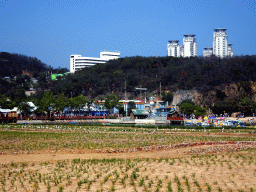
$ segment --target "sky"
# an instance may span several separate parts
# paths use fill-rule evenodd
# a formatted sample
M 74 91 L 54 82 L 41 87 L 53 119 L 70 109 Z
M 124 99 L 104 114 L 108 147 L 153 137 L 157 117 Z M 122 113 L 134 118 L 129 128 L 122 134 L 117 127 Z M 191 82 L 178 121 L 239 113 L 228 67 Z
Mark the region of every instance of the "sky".
M 194 34 L 197 42 L 198 56 L 202 56 L 204 47 L 213 47 L 213 33 L 215 28 L 227 28 L 228 42 L 233 44 L 234 56 L 249 55 L 256 55 L 256 0 L 127 0 L 63 0 L 59 1 L 55 0 L 0 0 L 0 52 L 6 52 L 22 54 L 27 56 L 36 57 L 43 62 L 55 68 L 60 67 L 65 67 L 69 69 L 70 55 L 75 54 L 90 57 L 100 57 L 100 51 L 120 51 L 121 57 L 140 56 L 167 56 L 167 45 L 169 40 L 180 40 L 180 44 L 183 44 L 183 34 Z

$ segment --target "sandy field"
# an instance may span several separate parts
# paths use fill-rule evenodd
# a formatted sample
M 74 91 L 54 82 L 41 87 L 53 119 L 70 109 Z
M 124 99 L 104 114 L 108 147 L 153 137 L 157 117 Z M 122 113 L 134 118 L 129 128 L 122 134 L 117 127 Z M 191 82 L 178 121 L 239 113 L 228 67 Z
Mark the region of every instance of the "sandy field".
M 87 149 L 81 149 L 61 148 L 57 150 L 49 149 L 14 152 L 12 149 L 2 150 L 0 157 L 1 168 L 0 169 L 0 191 L 67 191 L 163 191 L 256 191 L 256 142 L 254 141 L 255 135 L 244 132 L 238 133 L 209 133 L 171 132 L 161 132 L 162 136 L 166 136 L 171 137 L 174 133 L 183 136 L 189 135 L 218 137 L 232 138 L 252 138 L 253 141 L 240 140 L 232 141 L 213 141 L 184 143 L 184 142 L 166 145 L 157 145 L 145 146 L 121 149 L 113 148 Z M 15 142 L 21 142 L 21 138 L 14 140 L 8 140 L 7 143 L 14 146 Z M 0 141 L 0 146 L 5 142 Z

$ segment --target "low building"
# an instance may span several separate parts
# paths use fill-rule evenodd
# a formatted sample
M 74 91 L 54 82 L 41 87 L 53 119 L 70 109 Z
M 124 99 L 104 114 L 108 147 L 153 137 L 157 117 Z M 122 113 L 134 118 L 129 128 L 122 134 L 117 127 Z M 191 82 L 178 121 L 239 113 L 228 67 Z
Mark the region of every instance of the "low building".
M 233 51 L 232 44 L 228 44 L 228 57 L 233 57 Z
M 130 115 L 131 118 L 138 119 L 145 119 L 149 116 L 149 112 L 145 109 L 132 109 L 132 111 Z
M 156 116 L 161 117 L 166 117 L 168 113 L 173 109 L 171 108 L 163 107 L 165 108 L 156 108 L 155 111 L 156 111 L 155 114 Z
M 36 89 L 31 88 L 27 91 L 25 91 L 25 95 L 28 96 L 34 95 L 38 93 L 37 92 Z
M 130 102 L 134 102 L 135 104 L 136 109 L 143 109 L 144 110 L 145 109 L 145 105 L 144 101 L 140 100 L 120 100 L 119 102 L 123 104 L 124 110 L 126 112 L 127 112 L 129 107 L 128 104 Z
M 206 57 L 211 57 L 213 54 L 213 48 L 211 47 L 206 47 L 205 49 L 204 47 L 203 56 Z

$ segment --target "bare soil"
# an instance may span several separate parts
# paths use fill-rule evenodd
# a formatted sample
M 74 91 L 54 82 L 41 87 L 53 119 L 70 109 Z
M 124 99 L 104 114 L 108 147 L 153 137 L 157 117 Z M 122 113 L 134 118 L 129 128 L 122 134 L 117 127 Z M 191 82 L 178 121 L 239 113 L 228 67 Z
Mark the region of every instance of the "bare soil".
M 113 158 L 120 159 L 132 159 L 139 158 L 143 159 L 150 158 L 169 158 L 188 157 L 192 155 L 199 155 L 212 154 L 216 153 L 217 154 L 221 154 L 225 153 L 229 151 L 233 151 L 251 148 L 256 148 L 255 142 L 253 146 L 240 146 L 236 144 L 224 144 L 192 146 L 175 148 L 176 149 L 163 149 L 147 151 L 124 152 L 118 153 L 112 152 L 112 150 L 108 150 L 109 152 L 99 152 L 96 150 L 71 150 L 65 149 L 67 150 L 51 151 L 37 151 L 32 154 L 16 154 L 10 153 L 6 155 L 0 155 L 0 160 L 1 164 L 7 164 L 11 162 L 19 163 L 22 162 L 35 163 L 49 161 L 70 160 L 78 158 L 83 159 L 109 159 Z
M 150 158 L 168 158 L 187 157 L 193 155 L 215 154 L 224 153 L 230 151 L 239 150 L 256 147 L 256 143 L 254 141 L 252 146 L 247 144 L 239 146 L 231 142 L 233 144 L 225 143 L 221 144 L 212 142 L 211 145 L 204 144 L 192 146 L 181 146 L 177 148 L 171 148 L 168 146 L 158 146 L 157 145 L 158 149 L 154 150 L 155 146 L 151 146 L 152 150 L 141 150 L 127 149 L 120 152 L 116 149 L 96 149 L 92 150 L 88 149 L 79 150 L 65 149 L 56 151 L 52 150 L 34 151 L 26 151 L 18 152 L 6 151 L 2 154 L 0 154 L 0 164 L 7 164 L 11 162 L 35 162 L 56 161 L 69 159 L 70 160 L 77 158 L 86 159 L 93 159 L 116 158 L 126 159 L 143 158 L 141 159 Z M 256 137 L 256 134 L 242 133 L 235 132 L 230 132 L 201 133 L 181 132 L 175 132 L 159 133 L 162 134 L 193 135 L 200 136 L 233 137 Z M 59 132 L 59 130 L 54 130 L 54 132 Z M 146 134 L 144 133 L 137 133 L 140 134 Z
M 63 191 L 169 191 L 171 185 L 172 191 L 177 191 L 181 189 L 185 191 L 251 191 L 256 190 L 256 184 L 255 180 L 256 172 L 256 150 L 249 149 L 256 149 L 256 142 L 227 143 L 202 143 L 198 145 L 182 145 L 172 147 L 164 146 L 151 146 L 153 150 L 129 150 L 125 152 L 115 149 L 89 150 L 91 149 L 80 150 L 64 149 L 56 151 L 52 150 L 35 151 L 25 152 L 21 154 L 15 153 L 8 151 L 4 154 L 0 155 L 0 161 L 1 165 L 0 172 L 0 190 L 5 191 L 61 191 L 60 188 L 63 187 Z M 248 133 L 216 133 L 212 134 L 202 133 L 196 133 L 197 136 L 208 135 L 238 137 L 244 136 L 248 137 Z M 94 164 L 89 162 L 81 164 L 80 160 L 86 160 L 98 159 L 102 161 Z M 117 160 L 109 163 L 102 160 L 105 159 L 115 159 L 125 160 L 122 162 Z M 195 135 L 195 133 L 167 133 L 172 134 Z M 79 159 L 79 163 L 73 163 L 74 159 Z M 79 182 L 87 180 L 83 182 L 79 187 Z

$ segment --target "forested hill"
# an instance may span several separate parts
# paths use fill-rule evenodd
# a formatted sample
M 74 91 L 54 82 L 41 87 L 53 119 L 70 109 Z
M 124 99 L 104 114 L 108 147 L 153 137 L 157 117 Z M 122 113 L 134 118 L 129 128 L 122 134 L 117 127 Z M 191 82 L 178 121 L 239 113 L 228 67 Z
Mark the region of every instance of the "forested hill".
M 110 61 L 105 64 L 98 65 L 88 68 L 86 68 L 64 79 L 54 83 L 52 89 L 55 94 L 63 93 L 67 95 L 71 92 L 75 95 L 84 94 L 91 97 L 96 97 L 99 95 L 105 95 L 113 92 L 114 93 L 120 96 L 124 94 L 125 80 L 127 87 L 127 91 L 131 93 L 131 97 L 134 96 L 135 87 L 139 87 L 148 88 L 148 92 L 151 92 L 159 88 L 161 82 L 162 90 L 168 90 L 175 91 L 179 89 L 186 89 L 184 90 L 195 89 L 207 93 L 208 90 L 216 89 L 216 87 L 228 85 L 232 83 L 256 81 L 256 56 L 244 56 L 231 58 L 221 59 L 213 57 L 209 58 L 196 57 L 192 58 L 156 57 L 137 57 L 128 57 Z
M 0 77 L 13 76 L 21 75 L 24 71 L 26 71 L 34 77 L 39 77 L 40 73 L 48 71 L 52 71 L 53 73 L 59 71 L 60 73 L 65 71 L 66 73 L 67 69 L 54 69 L 50 66 L 43 63 L 35 57 L 31 57 L 24 55 L 14 53 L 0 52 Z
M 129 57 L 111 60 L 104 64 L 95 65 L 72 74 L 58 78 L 58 81 L 53 81 L 49 79 L 49 72 L 56 73 L 56 72 L 63 73 L 68 70 L 64 68 L 54 69 L 35 58 L 17 54 L 13 54 L 2 52 L 0 55 L 0 94 L 9 95 L 11 99 L 18 98 L 26 98 L 25 91 L 31 88 L 35 89 L 39 98 L 46 90 L 51 90 L 55 96 L 62 93 L 67 97 L 75 97 L 82 94 L 89 98 L 93 98 L 104 97 L 112 93 L 124 99 L 125 82 L 127 89 L 127 95 L 129 99 L 134 99 L 138 98 L 138 92 L 134 91 L 136 87 L 148 88 L 146 95 L 149 97 L 151 92 L 159 93 L 160 83 L 162 92 L 166 90 L 173 93 L 178 90 L 197 90 L 201 95 L 201 100 L 203 105 L 210 105 L 219 100 L 239 100 L 245 97 L 256 101 L 256 56 L 245 56 L 221 59 L 213 57 L 209 58 L 196 57 L 192 58 L 158 57 Z M 31 77 L 35 77 L 38 81 L 36 84 L 31 81 Z M 11 76 L 12 80 L 8 81 L 3 77 Z M 28 71 L 29 77 L 23 74 L 23 70 Z
M 3 52 L 0 52 L 0 96 L 4 95 L 9 97 L 12 101 L 16 99 L 18 104 L 21 101 L 26 99 L 25 91 L 28 91 L 31 87 L 38 92 L 36 93 L 41 93 L 45 90 L 49 89 L 50 85 L 49 78 L 51 72 L 54 73 L 58 72 L 63 73 L 68 71 L 68 69 L 64 68 L 53 69 L 52 67 L 47 65 L 43 63 L 39 60 L 37 58 L 19 54 Z M 37 80 L 37 83 L 33 83 L 32 79 Z

